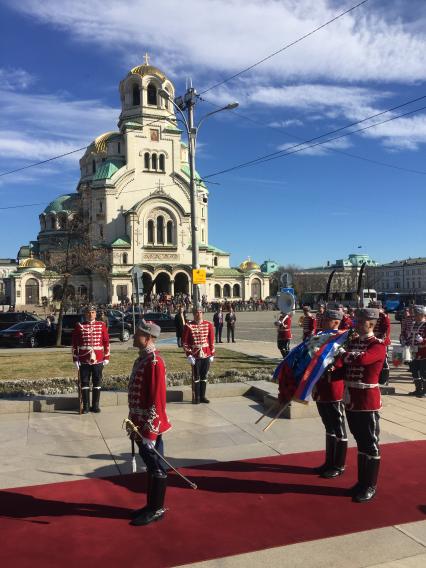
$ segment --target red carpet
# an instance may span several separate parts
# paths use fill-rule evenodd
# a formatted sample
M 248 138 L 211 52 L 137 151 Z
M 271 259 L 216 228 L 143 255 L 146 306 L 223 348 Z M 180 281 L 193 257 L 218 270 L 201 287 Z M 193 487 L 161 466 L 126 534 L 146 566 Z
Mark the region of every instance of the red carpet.
M 426 441 L 382 445 L 382 468 L 377 498 L 369 504 L 353 504 L 346 489 L 355 482 L 355 450 L 350 451 L 347 471 L 344 476 L 332 481 L 321 480 L 309 469 L 321 462 L 322 452 L 289 455 L 235 462 L 217 463 L 181 470 L 200 486 L 197 491 L 184 487 L 174 474 L 171 478 L 166 504 L 170 509 L 163 520 L 147 527 L 132 527 L 127 524 L 130 510 L 144 504 L 144 496 L 138 493 L 145 483 L 144 475 L 131 475 L 4 490 L 0 492 L 0 560 L 2 566 L 19 568 L 39 566 L 61 568 L 90 566 L 108 568 L 116 565 L 147 568 L 169 567 L 192 562 L 419 520 L 426 519 Z

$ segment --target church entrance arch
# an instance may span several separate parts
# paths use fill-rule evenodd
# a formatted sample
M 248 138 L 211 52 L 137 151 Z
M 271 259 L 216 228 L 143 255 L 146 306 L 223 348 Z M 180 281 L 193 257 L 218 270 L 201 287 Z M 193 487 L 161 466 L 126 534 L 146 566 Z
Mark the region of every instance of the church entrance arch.
M 52 292 L 53 299 L 54 301 L 58 301 L 62 299 L 62 291 L 63 289 L 61 285 L 58 284 L 54 286 Z
M 25 299 L 26 299 L 25 303 L 28 305 L 34 305 L 39 303 L 39 284 L 37 280 L 33 278 L 27 280 L 25 287 Z
M 259 279 L 258 278 L 254 278 L 251 283 L 251 297 L 254 299 L 260 299 L 261 297 L 261 283 Z
M 189 279 L 187 274 L 182 272 L 180 272 L 176 274 L 174 281 L 174 291 L 175 295 L 180 293 L 183 294 L 188 294 L 189 292 Z
M 155 279 L 156 285 L 156 292 L 157 294 L 166 293 L 166 294 L 170 293 L 170 275 L 164 272 L 162 272 L 157 275 Z
M 152 291 L 152 276 L 148 273 L 147 272 L 143 272 L 142 278 L 143 288 L 143 293 L 146 294 L 150 294 Z

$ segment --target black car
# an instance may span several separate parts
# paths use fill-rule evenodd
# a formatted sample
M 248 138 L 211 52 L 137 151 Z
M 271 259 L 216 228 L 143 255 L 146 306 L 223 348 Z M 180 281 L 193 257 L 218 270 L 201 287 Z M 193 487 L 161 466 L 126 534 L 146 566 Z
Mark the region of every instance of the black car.
M 45 321 L 26 321 L 18 323 L 6 329 L 0 331 L 0 347 L 34 347 L 52 345 L 54 344 L 55 334 L 51 327 L 44 322 Z
M 21 322 L 30 321 L 34 322 L 43 321 L 37 315 L 26 312 L 0 312 L 0 330 L 7 329 L 16 324 Z
M 140 320 L 143 319 L 147 321 L 152 321 L 160 327 L 162 331 L 167 332 L 175 332 L 176 329 L 174 317 L 164 313 L 154 312 L 149 312 L 141 315 L 135 312 L 135 320 L 136 326 Z M 127 313 L 125 317 L 125 321 L 133 325 L 133 313 Z
M 108 332 L 110 338 L 117 338 L 124 343 L 130 339 L 132 332 L 132 326 L 121 318 L 116 315 L 108 314 Z M 68 314 L 63 316 L 62 325 L 62 345 L 70 345 L 72 341 L 72 333 L 77 323 L 84 321 L 84 316 L 76 314 Z

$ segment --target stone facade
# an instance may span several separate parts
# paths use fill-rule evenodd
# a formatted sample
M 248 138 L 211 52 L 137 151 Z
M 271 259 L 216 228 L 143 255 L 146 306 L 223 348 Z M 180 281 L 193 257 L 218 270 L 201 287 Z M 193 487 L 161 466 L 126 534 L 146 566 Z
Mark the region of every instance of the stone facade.
M 76 192 L 58 197 L 40 215 L 40 231 L 36 240 L 20 250 L 20 262 L 32 258 L 42 261 L 46 269 L 21 266 L 16 274 L 14 289 L 16 305 L 24 304 L 26 278 L 36 279 L 39 286 L 38 297 L 47 296 L 51 299 L 60 285 L 60 278 L 55 278 L 56 261 L 76 239 L 74 225 L 79 223 L 90 246 L 102 252 L 108 268 L 108 278 L 98 278 L 96 269 L 71 271 L 70 283 L 75 293 L 101 303 L 110 302 L 114 303 L 132 295 L 131 271 L 134 265 L 142 268 L 144 289 L 172 294 L 190 292 L 192 263 L 188 149 L 182 138 L 173 106 L 158 93 L 163 89 L 174 99 L 174 85 L 160 70 L 146 63 L 132 69 L 120 83 L 121 112 L 117 131 L 105 133 L 96 138 L 80 160 L 81 175 Z M 251 297 L 264 298 L 269 295 L 269 273 L 251 260 L 237 268 L 231 268 L 229 262 L 230 254 L 209 244 L 208 189 L 197 173 L 197 218 L 201 267 L 207 270 L 207 284 L 199 290 L 210 299 L 227 297 L 246 300 Z

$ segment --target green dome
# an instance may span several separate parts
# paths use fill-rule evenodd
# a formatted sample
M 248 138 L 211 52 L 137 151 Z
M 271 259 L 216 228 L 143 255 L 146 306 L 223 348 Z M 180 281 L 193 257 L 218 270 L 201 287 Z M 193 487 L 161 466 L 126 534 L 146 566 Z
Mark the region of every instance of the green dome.
M 79 194 L 68 194 L 60 196 L 53 201 L 45 208 L 44 213 L 46 214 L 54 212 L 57 213 L 67 211 L 72 211 L 77 209 L 77 202 L 79 199 Z

